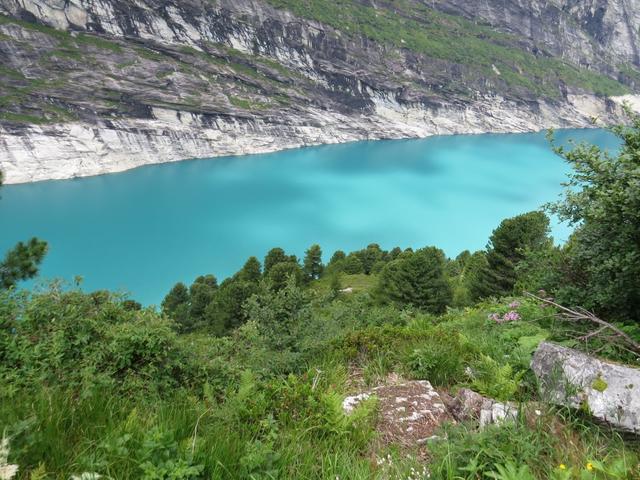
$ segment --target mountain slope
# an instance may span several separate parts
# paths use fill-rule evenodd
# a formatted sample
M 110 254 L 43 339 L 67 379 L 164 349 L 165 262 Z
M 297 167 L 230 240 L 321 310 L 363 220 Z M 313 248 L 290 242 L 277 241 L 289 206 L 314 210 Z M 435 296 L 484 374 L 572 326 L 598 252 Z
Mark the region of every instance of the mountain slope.
M 305 145 L 371 138 L 419 137 L 437 133 L 534 130 L 552 126 L 588 126 L 593 116 L 607 122 L 620 120 L 620 106 L 609 98 L 640 92 L 640 61 L 639 56 L 640 0 L 467 1 L 247 0 L 75 0 L 0 0 L 0 169 L 5 170 L 8 183 L 88 175 L 185 158 L 268 151 Z

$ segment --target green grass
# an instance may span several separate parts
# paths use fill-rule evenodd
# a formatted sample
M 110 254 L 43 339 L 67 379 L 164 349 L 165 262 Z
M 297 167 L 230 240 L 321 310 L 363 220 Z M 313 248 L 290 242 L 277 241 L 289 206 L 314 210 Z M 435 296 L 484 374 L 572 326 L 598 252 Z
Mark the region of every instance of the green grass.
M 47 119 L 42 117 L 29 114 L 16 113 L 5 111 L 0 111 L 0 119 L 3 120 L 16 123 L 35 124 L 40 124 L 47 123 Z
M 232 95 L 228 97 L 231 104 L 239 108 L 247 110 L 262 110 L 266 109 L 270 106 L 265 103 L 246 99 Z
M 349 274 L 342 281 L 359 289 L 352 294 L 331 298 L 313 288 L 307 301 L 312 311 L 300 328 L 299 356 L 289 374 L 271 370 L 272 360 L 287 353 L 268 349 L 255 325 L 248 324 L 228 338 L 215 338 L 204 332 L 176 335 L 170 322 L 153 311 L 128 311 L 117 297 L 54 291 L 28 297 L 0 291 L 0 304 L 9 328 L 0 330 L 0 380 L 0 424 L 10 438 L 9 462 L 20 465 L 18 479 L 64 479 L 90 471 L 113 478 L 170 479 L 364 479 L 417 478 L 410 471 L 423 469 L 416 450 L 382 445 L 374 432 L 376 403 L 374 398 L 348 417 L 342 411 L 341 401 L 349 391 L 349 369 L 359 366 L 373 386 L 392 371 L 408 378 L 423 379 L 430 365 L 415 365 L 416 354 L 456 360 L 435 362 L 452 390 L 469 384 L 465 377 L 447 375 L 446 369 L 468 366 L 477 372 L 483 355 L 526 373 L 535 344 L 528 340 L 544 332 L 551 337 L 560 333 L 549 319 L 549 312 L 530 300 L 519 299 L 522 321 L 502 324 L 487 320 L 487 313 L 504 310 L 513 299 L 486 303 L 437 317 L 375 305 L 368 294 L 376 278 Z M 488 473 L 509 462 L 527 469 L 539 480 L 551 478 L 561 462 L 578 474 L 589 463 L 612 470 L 621 461 L 627 476 L 598 478 L 628 478 L 637 462 L 638 447 L 579 413 L 536 404 L 541 413 L 529 419 L 480 431 L 472 424 L 445 425 L 439 440 L 429 444 L 431 479 L 486 478 Z M 529 375 L 525 377 L 508 400 L 538 400 Z
M 558 85 L 559 81 L 597 93 L 609 95 L 626 93 L 628 89 L 617 81 L 606 76 L 570 65 L 559 60 L 536 56 L 517 47 L 516 38 L 497 32 L 486 26 L 478 25 L 462 18 L 434 11 L 416 2 L 402 1 L 394 2 L 393 9 L 386 7 L 373 8 L 350 0 L 267 0 L 276 7 L 289 10 L 297 15 L 322 22 L 350 35 L 362 35 L 382 43 L 408 49 L 435 58 L 462 64 L 475 68 L 484 76 L 504 81 L 511 87 L 522 87 L 538 95 L 559 96 Z M 492 64 L 502 72 L 499 76 L 494 73 Z
M 0 65 L 0 76 L 4 76 L 13 79 L 20 80 L 24 80 L 24 75 L 20 72 L 14 69 L 12 69 L 3 65 Z

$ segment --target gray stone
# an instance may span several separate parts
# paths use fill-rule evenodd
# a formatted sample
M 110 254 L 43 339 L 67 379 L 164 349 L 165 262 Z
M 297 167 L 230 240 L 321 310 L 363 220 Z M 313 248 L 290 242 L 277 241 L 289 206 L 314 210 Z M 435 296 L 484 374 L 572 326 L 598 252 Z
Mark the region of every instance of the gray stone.
M 515 420 L 518 415 L 518 408 L 516 404 L 511 402 L 503 403 L 483 396 L 469 389 L 463 388 L 458 391 L 456 395 L 449 403 L 449 409 L 456 420 L 461 421 L 478 420 L 481 428 L 491 424 L 499 424 L 507 420 Z
M 532 368 L 539 380 L 543 397 L 550 402 L 575 408 L 582 408 L 588 411 L 596 418 L 622 430 L 640 433 L 640 369 L 604 361 L 572 349 L 549 343 L 542 342 L 535 353 L 532 362 Z

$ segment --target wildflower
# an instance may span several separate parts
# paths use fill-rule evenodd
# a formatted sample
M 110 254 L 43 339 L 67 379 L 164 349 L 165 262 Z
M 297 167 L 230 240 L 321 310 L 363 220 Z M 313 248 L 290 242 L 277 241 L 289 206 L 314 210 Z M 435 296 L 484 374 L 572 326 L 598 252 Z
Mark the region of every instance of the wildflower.
M 590 462 L 589 461 L 586 465 L 586 469 L 589 471 L 592 471 L 593 469 L 594 468 L 592 463 Z
M 520 302 L 516 301 L 513 301 L 513 302 L 509 304 L 509 308 L 514 309 L 516 309 L 521 306 Z
M 561 464 L 557 467 L 561 470 L 566 470 L 566 466 L 565 464 Z
M 501 319 L 498 313 L 493 313 L 488 315 L 488 319 L 495 321 L 499 323 Z
M 519 313 L 513 310 L 511 310 L 503 316 L 503 321 L 507 322 L 520 320 L 521 317 L 520 317 Z

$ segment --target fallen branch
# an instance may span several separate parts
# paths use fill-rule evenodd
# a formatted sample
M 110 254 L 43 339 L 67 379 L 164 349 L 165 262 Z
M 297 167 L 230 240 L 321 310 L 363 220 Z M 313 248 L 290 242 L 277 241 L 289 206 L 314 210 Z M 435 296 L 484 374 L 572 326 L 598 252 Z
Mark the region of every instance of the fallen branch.
M 586 340 L 603 332 L 609 329 L 614 335 L 623 339 L 631 350 L 636 354 L 640 354 L 640 344 L 634 340 L 627 334 L 610 323 L 603 320 L 587 310 L 582 308 L 578 308 L 573 310 L 563 306 L 551 300 L 537 296 L 528 292 L 523 292 L 528 296 L 552 306 L 560 310 L 566 319 L 573 322 L 582 322 L 587 321 L 599 325 L 599 329 L 580 338 Z

